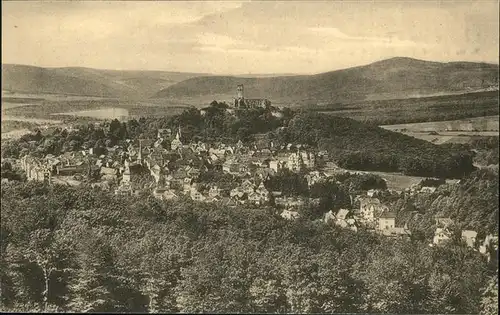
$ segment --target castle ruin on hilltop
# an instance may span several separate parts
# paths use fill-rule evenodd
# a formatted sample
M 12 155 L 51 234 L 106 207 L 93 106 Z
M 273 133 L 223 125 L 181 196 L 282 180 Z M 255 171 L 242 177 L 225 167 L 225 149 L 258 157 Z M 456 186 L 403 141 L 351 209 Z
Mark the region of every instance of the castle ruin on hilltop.
M 268 108 L 271 106 L 271 102 L 267 99 L 246 99 L 244 96 L 244 86 L 241 84 L 237 86 L 237 96 L 234 100 L 234 106 L 236 109 L 240 109 L 263 108 Z

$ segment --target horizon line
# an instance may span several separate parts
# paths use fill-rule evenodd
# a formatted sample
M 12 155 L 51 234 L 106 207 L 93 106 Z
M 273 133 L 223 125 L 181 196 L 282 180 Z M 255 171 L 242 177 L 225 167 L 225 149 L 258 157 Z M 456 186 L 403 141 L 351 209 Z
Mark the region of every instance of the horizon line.
M 403 56 L 398 56 L 376 60 L 371 62 L 352 66 L 319 72 L 289 73 L 236 73 L 232 74 L 228 73 L 220 73 L 198 72 L 187 71 L 169 70 L 134 69 L 118 69 L 100 68 L 85 66 L 43 66 L 26 64 L 16 63 L 6 63 L 2 62 L 2 65 L 10 65 L 32 67 L 44 69 L 68 69 L 72 68 L 79 69 L 86 69 L 108 71 L 133 72 L 166 72 L 184 74 L 195 74 L 209 76 L 226 76 L 230 77 L 235 76 L 277 76 L 301 76 L 314 75 L 344 70 L 354 68 L 366 66 L 380 62 L 396 59 L 408 59 L 426 62 L 447 64 L 448 63 L 469 63 L 486 64 L 499 66 L 499 63 L 482 61 L 435 61 Z

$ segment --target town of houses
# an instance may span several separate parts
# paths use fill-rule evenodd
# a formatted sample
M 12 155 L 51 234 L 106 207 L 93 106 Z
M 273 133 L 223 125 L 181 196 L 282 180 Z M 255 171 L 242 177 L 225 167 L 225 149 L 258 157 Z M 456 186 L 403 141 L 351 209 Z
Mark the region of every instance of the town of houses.
M 67 152 L 59 156 L 48 155 L 41 159 L 25 156 L 16 162 L 25 172 L 28 180 L 77 185 L 86 177 L 96 175 L 99 180 L 91 185 L 107 189 L 114 188 L 115 195 L 133 195 L 145 190 L 150 191 L 154 197 L 160 200 L 172 200 L 184 196 L 198 202 L 219 203 L 236 208 L 239 205 L 271 206 L 276 208 L 278 212 L 284 219 L 293 220 L 300 217 L 299 208 L 308 202 L 313 203 L 317 201 L 297 196 L 282 196 L 281 191 L 269 191 L 263 184 L 281 169 L 304 173 L 309 187 L 334 175 L 336 170 L 326 170 L 322 167 L 328 158 L 328 153 L 314 150 L 305 145 L 293 144 L 277 147 L 271 142 L 258 142 L 251 146 L 246 146 L 240 140 L 235 146 L 222 143 L 210 144 L 201 142 L 185 144 L 181 142 L 181 127 L 175 133 L 168 129 L 158 129 L 157 139 L 127 140 L 128 146 L 115 146 L 108 149 L 106 155 L 91 149 L 75 152 Z M 350 209 L 331 210 L 326 213 L 321 221 L 355 231 L 361 228 L 389 237 L 408 237 L 412 234 L 406 225 L 399 226 L 395 214 L 377 198 L 378 190 L 369 190 L 366 194 L 355 196 L 352 200 Z M 498 248 L 498 236 L 489 235 L 483 240 L 476 240 L 478 231 L 462 230 L 460 234 L 468 246 L 488 256 Z M 436 231 L 431 246 L 437 246 L 452 238 L 452 220 L 448 218 L 436 218 Z M 209 170 L 222 174 L 227 174 L 239 179 L 224 187 L 215 181 L 208 184 L 200 184 L 198 177 Z M 413 186 L 405 193 L 434 192 L 435 187 L 417 187 Z M 136 180 L 144 171 L 155 180 L 142 183 Z M 174 162 L 169 160 L 172 153 L 181 157 Z M 169 146 L 163 147 L 164 140 L 169 140 Z

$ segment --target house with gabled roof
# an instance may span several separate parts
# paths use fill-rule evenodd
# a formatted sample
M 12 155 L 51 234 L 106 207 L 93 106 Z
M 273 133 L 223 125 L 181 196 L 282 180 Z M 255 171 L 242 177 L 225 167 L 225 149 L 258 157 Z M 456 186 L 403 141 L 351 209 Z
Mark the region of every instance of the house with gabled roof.
M 199 176 L 201 172 L 199 168 L 189 166 L 187 167 L 186 168 L 186 172 L 187 176 L 192 177 L 190 178 L 195 178 Z
M 436 227 L 433 239 L 433 244 L 436 245 L 440 245 L 449 240 L 452 238 L 452 232 L 449 228 L 448 226 L 444 227 Z
M 383 230 L 379 230 L 379 233 L 385 236 L 390 237 L 410 237 L 411 235 L 411 231 L 406 227 L 394 227 L 389 229 Z
M 381 190 L 375 189 L 371 189 L 366 192 L 366 193 L 368 197 L 375 198 L 379 197 L 381 193 Z
M 215 186 L 210 187 L 208 194 L 208 195 L 210 198 L 221 197 L 221 189 L 214 185 Z
M 137 188 L 136 190 L 133 184 L 129 182 L 122 182 L 118 188 L 116 189 L 115 190 L 115 195 L 128 196 L 130 196 L 138 193 L 138 192 Z
M 254 192 L 255 191 L 254 187 L 255 187 L 253 183 L 250 180 L 246 179 L 241 183 L 240 187 L 242 191 L 248 194 L 250 194 Z
M 309 188 L 310 187 L 315 184 L 319 182 L 321 182 L 327 179 L 327 175 L 323 172 L 317 171 L 310 171 L 305 177 L 308 183 Z
M 189 194 L 192 200 L 201 202 L 206 201 L 207 198 L 199 191 L 198 190 L 196 187 L 192 187 L 190 190 Z
M 324 214 L 323 219 L 324 223 L 335 222 L 336 220 L 336 215 L 334 211 L 332 209 Z
M 462 230 L 461 234 L 462 238 L 466 243 L 468 247 L 474 248 L 476 243 L 477 233 L 476 231 L 470 230 Z
M 241 170 L 242 166 L 240 162 L 235 159 L 227 159 L 222 165 L 223 172 L 233 174 L 239 173 Z
M 214 203 L 219 203 L 224 201 L 224 198 L 220 196 L 212 196 L 214 197 L 208 196 L 205 201 L 205 202 Z
M 117 178 L 118 174 L 118 169 L 116 168 L 105 167 L 101 167 L 100 170 L 100 174 L 104 176 L 110 176 L 114 178 Z
M 284 161 L 276 160 L 272 160 L 270 161 L 269 162 L 269 168 L 273 170 L 274 172 L 278 172 L 279 170 L 287 167 L 286 162 Z
M 304 205 L 305 203 L 304 199 L 299 197 L 290 197 L 284 196 L 286 197 L 277 197 L 275 198 L 275 202 L 276 206 L 279 206 L 287 208 L 298 208 Z
M 240 187 L 236 187 L 230 191 L 230 198 L 236 202 L 242 204 L 244 204 L 247 199 L 248 201 L 248 194 L 241 189 Z
M 189 177 L 185 177 L 183 180 L 183 190 L 184 192 L 188 192 L 192 189 L 194 182 L 194 180 L 193 179 Z
M 498 257 L 498 235 L 488 234 L 485 238 L 482 244 L 479 248 L 479 252 L 487 257 L 487 261 L 489 262 L 493 259 Z
M 348 228 L 354 231 L 357 231 L 357 227 L 356 222 L 353 217 L 352 212 L 346 209 L 339 209 L 336 213 L 332 210 L 331 210 L 326 213 L 325 214 L 323 218 L 323 222 L 328 223 L 334 223 L 334 224 L 343 228 Z
M 377 217 L 381 214 L 388 211 L 388 208 L 380 202 L 380 200 L 376 198 L 369 198 L 363 197 L 359 199 L 360 205 L 360 209 L 359 213 L 362 220 L 369 223 L 375 223 Z
M 392 212 L 383 212 L 378 218 L 378 230 L 382 231 L 384 230 L 388 230 L 392 229 L 396 227 L 395 220 L 396 222 L 396 214 Z
M 163 194 L 163 200 L 171 200 L 179 198 L 175 193 L 175 192 L 170 189 L 167 189 Z

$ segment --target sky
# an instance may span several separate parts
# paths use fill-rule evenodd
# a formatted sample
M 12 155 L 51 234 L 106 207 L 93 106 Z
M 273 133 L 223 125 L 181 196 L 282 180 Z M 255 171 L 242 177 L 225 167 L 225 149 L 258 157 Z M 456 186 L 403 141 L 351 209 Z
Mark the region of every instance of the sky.
M 167 1 L 163 2 L 79 1 L 2 1 L 2 63 L 24 64 L 45 67 L 85 67 L 122 70 L 156 70 L 223 74 L 318 73 L 361 65 L 393 57 L 407 57 L 435 61 L 470 61 L 499 63 L 499 1 L 438 1 L 424 0 L 399 2 L 393 1 L 291 1 L 287 2 L 269 1 L 264 2 L 252 1 Z

